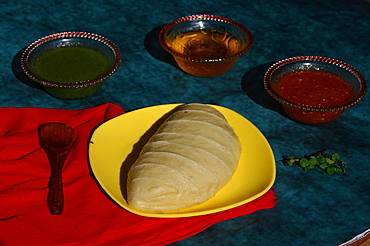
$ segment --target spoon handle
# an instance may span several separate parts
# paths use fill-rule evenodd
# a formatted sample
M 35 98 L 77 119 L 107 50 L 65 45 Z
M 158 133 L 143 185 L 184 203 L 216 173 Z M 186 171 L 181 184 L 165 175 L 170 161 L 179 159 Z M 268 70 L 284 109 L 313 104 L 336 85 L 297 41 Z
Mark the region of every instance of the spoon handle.
M 63 212 L 64 204 L 64 200 L 62 178 L 62 170 L 66 157 L 64 154 L 60 153 L 59 154 L 53 155 L 49 155 L 49 160 L 51 167 L 50 185 L 48 195 L 48 201 L 47 199 L 49 209 L 51 214 L 57 215 L 62 213 Z
M 58 170 L 54 169 L 53 173 L 50 178 L 50 185 L 48 195 L 48 206 L 51 214 L 57 215 L 62 213 L 64 205 L 64 198 L 62 186 L 62 170 L 60 169 Z

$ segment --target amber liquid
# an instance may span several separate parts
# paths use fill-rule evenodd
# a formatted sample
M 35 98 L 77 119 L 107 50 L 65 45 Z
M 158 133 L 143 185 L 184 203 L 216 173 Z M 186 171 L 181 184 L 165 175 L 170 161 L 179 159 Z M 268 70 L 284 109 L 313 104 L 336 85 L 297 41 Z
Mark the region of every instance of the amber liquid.
M 239 41 L 234 37 L 224 32 L 212 30 L 196 30 L 194 31 L 190 31 L 177 36 L 176 38 L 172 40 L 171 46 L 176 52 L 189 57 L 193 60 L 193 62 L 175 56 L 175 58 L 179 66 L 186 72 L 193 75 L 201 77 L 212 77 L 220 75 L 228 71 L 236 61 L 236 58 L 232 60 L 220 61 L 224 58 L 230 57 L 236 54 L 243 48 Z

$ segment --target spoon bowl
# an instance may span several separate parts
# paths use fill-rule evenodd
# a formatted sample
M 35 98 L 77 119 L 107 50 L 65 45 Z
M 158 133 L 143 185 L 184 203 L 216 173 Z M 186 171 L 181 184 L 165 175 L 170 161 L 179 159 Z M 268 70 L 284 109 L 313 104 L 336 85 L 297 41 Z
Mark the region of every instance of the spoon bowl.
M 75 138 L 74 130 L 68 125 L 60 123 L 46 123 L 41 125 L 40 125 L 38 129 L 39 143 L 46 153 L 51 167 L 51 172 L 49 189 L 48 196 L 48 206 L 51 214 L 57 215 L 62 213 L 64 205 L 64 199 L 62 185 L 62 170 L 65 161 L 73 146 Z

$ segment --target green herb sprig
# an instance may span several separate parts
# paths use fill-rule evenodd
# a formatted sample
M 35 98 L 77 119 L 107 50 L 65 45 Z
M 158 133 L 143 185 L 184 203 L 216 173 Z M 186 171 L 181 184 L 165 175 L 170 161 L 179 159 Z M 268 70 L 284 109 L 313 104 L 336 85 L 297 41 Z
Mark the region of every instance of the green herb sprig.
M 346 170 L 346 162 L 341 161 L 338 153 L 334 153 L 331 155 L 325 153 L 325 149 L 301 158 L 297 158 L 293 156 L 285 157 L 284 155 L 282 160 L 283 164 L 287 166 L 292 166 L 295 164 L 300 167 L 305 171 L 307 171 L 314 168 L 315 166 L 325 171 L 327 174 L 332 175 L 336 172 L 342 172 L 348 174 Z

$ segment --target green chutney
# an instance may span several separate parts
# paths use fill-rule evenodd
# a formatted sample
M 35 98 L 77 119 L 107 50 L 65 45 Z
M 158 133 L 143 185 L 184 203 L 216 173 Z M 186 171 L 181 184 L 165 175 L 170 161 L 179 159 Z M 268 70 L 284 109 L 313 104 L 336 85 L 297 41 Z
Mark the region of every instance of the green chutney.
M 103 75 L 108 70 L 108 59 L 102 54 L 95 50 L 87 48 L 74 46 L 64 47 L 50 50 L 44 53 L 35 59 L 33 66 L 34 73 L 46 80 L 54 82 L 65 83 L 81 82 L 94 79 L 99 76 Z

